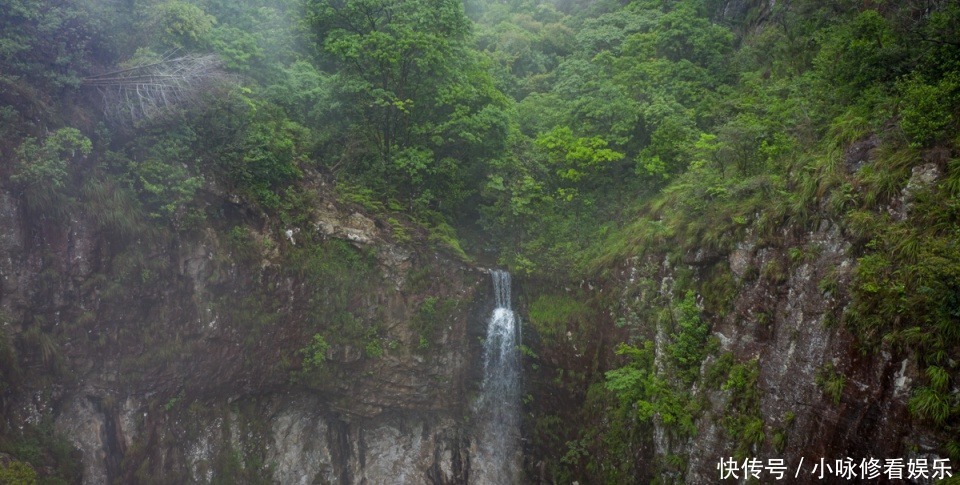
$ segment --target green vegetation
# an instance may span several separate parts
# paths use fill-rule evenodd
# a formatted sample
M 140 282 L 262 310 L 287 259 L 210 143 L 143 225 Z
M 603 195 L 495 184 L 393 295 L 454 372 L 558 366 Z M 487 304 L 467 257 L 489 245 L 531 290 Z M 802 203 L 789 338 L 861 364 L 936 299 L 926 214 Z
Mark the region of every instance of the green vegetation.
M 543 337 L 554 338 L 564 335 L 569 325 L 576 324 L 589 317 L 591 313 L 591 309 L 579 300 L 573 297 L 564 295 L 540 295 L 530 305 L 528 312 L 531 323 Z
M 303 355 L 303 372 L 310 372 L 314 370 L 324 370 L 326 359 L 326 355 L 329 349 L 329 345 L 321 334 L 315 334 L 312 339 L 309 345 L 300 350 L 299 353 Z
M 692 382 L 699 373 L 700 365 L 707 353 L 706 345 L 709 334 L 708 326 L 700 317 L 700 311 L 697 305 L 695 294 L 691 291 L 687 291 L 684 298 L 677 306 L 677 314 L 676 331 L 672 335 L 673 342 L 669 345 L 668 350 L 682 378 L 688 382 Z
M 950 392 L 951 375 L 942 367 L 931 365 L 925 369 L 927 384 L 916 388 L 909 402 L 909 408 L 912 413 L 922 419 L 931 421 L 938 426 L 944 426 L 950 418 L 956 414 L 956 408 L 958 404 L 958 398 L 955 393 Z
M 96 4 L 59 0 L 51 9 L 17 1 L 2 15 L 5 99 L 16 94 L 22 102 L 3 106 L 5 119 L 26 120 L 28 106 L 44 106 L 90 81 L 89 73 L 160 62 L 171 48 L 183 54 L 217 53 L 220 62 L 204 76 L 219 80 L 179 105 L 167 99 L 166 115 L 139 119 L 135 136 L 127 136 L 130 121 L 112 120 L 117 137 L 85 127 L 82 135 L 101 147 L 90 165 L 103 167 L 98 176 L 136 189 L 148 214 L 186 229 L 204 215 L 194 203 L 203 185 L 215 183 L 271 211 L 278 211 L 301 176 L 316 170 L 335 182 L 343 198 L 373 208 L 402 211 L 425 224 L 440 243 L 466 257 L 456 231 L 480 224 L 501 246 L 500 260 L 516 270 L 563 278 L 604 267 L 611 257 L 654 249 L 648 242 L 675 242 L 677 250 L 728 249 L 750 227 L 768 235 L 787 218 L 809 224 L 815 199 L 828 198 L 840 213 L 864 208 L 858 188 L 884 172 L 869 169 L 852 177 L 838 172 L 839 149 L 874 132 L 889 146 L 904 144 L 918 150 L 953 143 L 960 92 L 956 44 L 950 40 L 958 9 L 945 4 L 919 14 L 916 5 L 857 7 L 841 3 L 794 2 L 771 7 L 761 28 L 751 28 L 761 8 L 744 18 L 724 19 L 714 3 L 697 1 L 598 3 L 585 7 L 524 2 L 504 4 L 411 1 L 385 4 L 374 0 L 253 2 L 238 7 L 211 0 L 132 1 L 107 12 Z M 41 150 L 44 163 L 23 165 L 10 179 L 29 186 L 44 177 L 55 190 L 62 184 L 64 159 L 35 137 L 22 143 L 21 159 Z M 897 182 L 874 180 L 886 194 Z M 109 152 L 127 160 L 103 165 Z M 68 132 L 52 130 L 51 144 Z M 62 46 L 49 39 L 77 39 Z
M 829 396 L 835 405 L 839 405 L 845 385 L 846 377 L 836 370 L 832 362 L 828 362 L 818 370 L 816 377 L 816 382 L 827 396 Z
M 697 405 L 684 393 L 656 374 L 653 362 L 653 342 L 645 342 L 643 349 L 622 344 L 616 353 L 630 358 L 630 365 L 606 372 L 606 388 L 619 397 L 624 405 L 634 409 L 636 419 L 646 422 L 655 416 L 664 425 L 682 435 L 692 435 L 697 431 L 694 422 L 694 415 L 697 411 Z
M 237 483 L 244 483 L 254 485 L 268 485 L 273 483 L 272 474 L 272 467 L 265 466 L 258 457 L 244 456 L 242 451 L 228 448 L 219 454 L 213 466 L 213 478 L 210 483 L 218 485 L 227 485 Z
M 36 485 L 38 482 L 37 472 L 25 462 L 14 460 L 5 465 L 0 463 L 0 483 L 8 485 Z
M 420 306 L 418 313 L 415 319 L 412 323 L 417 335 L 416 350 L 423 352 L 431 348 L 435 339 L 437 331 L 443 329 L 453 317 L 459 300 L 451 298 L 444 298 L 431 296 L 424 299 Z
M 361 141 L 356 150 L 335 156 L 344 142 L 331 144 L 326 158 L 338 177 L 355 180 L 389 198 L 395 198 L 411 211 L 440 210 L 451 216 L 472 195 L 466 181 L 483 173 L 483 164 L 502 152 L 507 131 L 506 98 L 496 90 L 477 53 L 468 48 L 469 23 L 459 2 L 445 0 L 437 2 L 415 1 L 383 3 L 369 0 L 351 0 L 341 3 L 311 0 L 306 3 L 306 23 L 325 58 L 333 67 L 337 82 L 331 86 L 335 97 L 346 100 L 331 115 L 343 128 L 336 138 Z
M 914 355 L 924 369 L 923 382 L 914 389 L 909 408 L 918 419 L 954 430 L 958 424 L 956 398 L 943 383 L 955 382 L 957 367 L 947 362 L 956 347 L 960 316 L 957 310 L 957 204 L 957 78 L 960 67 L 960 47 L 945 37 L 953 34 L 960 10 L 953 6 L 936 8 L 916 23 L 904 19 L 917 11 L 915 5 L 855 8 L 839 3 L 794 2 L 773 7 L 761 29 L 751 30 L 749 21 L 732 25 L 738 38 L 728 69 L 708 70 L 712 84 L 684 84 L 700 97 L 692 124 L 676 123 L 676 117 L 653 121 L 625 144 L 610 144 L 631 159 L 630 142 L 639 145 L 635 175 L 602 185 L 603 196 L 580 188 L 577 197 L 592 198 L 592 208 L 562 209 L 584 217 L 576 228 L 582 231 L 596 220 L 592 237 L 564 237 L 562 243 L 544 243 L 545 235 L 564 226 L 541 216 L 536 236 L 542 241 L 517 250 L 527 259 L 521 267 L 550 272 L 559 267 L 604 277 L 614 266 L 638 256 L 657 255 L 678 266 L 704 256 L 695 281 L 683 280 L 701 294 L 706 316 L 723 315 L 739 282 L 724 280 L 723 262 L 738 242 L 749 238 L 761 248 L 774 248 L 758 267 L 747 269 L 745 278 L 775 287 L 785 282 L 801 264 L 817 261 L 824 248 L 815 244 L 786 246 L 827 219 L 840 223 L 854 245 L 850 253 L 858 258 L 850 287 L 843 287 L 846 276 L 838 267 L 818 281 L 819 290 L 836 300 L 853 299 L 840 319 L 838 309 L 827 309 L 826 323 L 842 321 L 867 353 L 885 344 Z M 751 388 L 758 375 L 721 357 L 700 376 L 700 362 L 709 354 L 696 345 L 703 337 L 692 318 L 685 327 L 692 333 L 674 332 L 666 352 L 687 382 L 716 385 L 730 369 L 724 388 L 734 393 L 725 426 L 738 444 L 737 454 L 746 456 L 767 438 L 757 392 Z M 632 26 L 634 33 L 614 37 L 615 28 L 604 31 L 606 52 L 589 60 L 608 82 L 618 82 L 621 66 L 643 62 L 625 55 L 624 46 L 641 46 L 643 31 L 658 31 L 656 6 L 634 2 L 618 13 L 644 13 L 647 23 Z M 847 379 L 828 364 L 815 379 L 829 399 L 839 404 Z M 597 202 L 625 185 L 632 188 L 631 208 L 612 210 Z M 609 373 L 620 384 L 640 382 L 633 364 Z M 624 86 L 619 95 L 648 95 L 657 89 L 639 81 Z M 787 430 L 779 429 L 771 437 L 775 449 L 786 447 Z M 851 155 L 851 146 L 871 146 L 869 155 Z M 569 87 L 570 74 L 558 70 L 557 83 Z M 641 59 L 655 59 L 662 53 L 651 45 Z M 718 37 L 709 37 L 717 50 L 730 49 Z M 580 34 L 585 41 L 592 24 L 584 23 Z M 565 119 L 543 108 L 544 118 Z M 613 101 L 625 114 L 630 103 Z M 666 90 L 681 84 L 675 76 Z M 760 312 L 758 323 L 771 316 Z M 602 13 L 590 21 L 603 23 Z
M 837 280 L 837 275 L 835 271 L 831 271 L 831 272 L 825 275 L 818 283 L 818 289 L 823 293 L 829 295 L 835 295 L 839 289 L 839 283 Z
M 760 391 L 757 384 L 757 380 L 759 376 L 759 361 L 755 359 L 745 363 L 732 365 L 729 371 L 727 381 L 722 385 L 722 389 L 730 392 L 730 399 L 723 423 L 728 433 L 736 442 L 735 456 L 741 459 L 753 455 L 766 438 L 763 419 L 760 410 Z
M 6 433 L 0 437 L 0 452 L 6 453 L 16 458 L 5 467 L 0 464 L 0 483 L 11 483 L 34 484 L 38 483 L 61 484 L 74 483 L 80 480 L 82 471 L 79 454 L 65 438 L 54 430 L 53 418 L 48 415 L 43 417 L 39 423 L 25 425 L 22 430 Z
M 291 274 L 301 279 L 306 286 L 309 323 L 318 328 L 329 328 L 332 332 L 324 334 L 332 338 L 330 343 L 356 342 L 370 337 L 355 316 L 361 311 L 369 308 L 367 300 L 370 296 L 366 290 L 376 277 L 374 261 L 370 254 L 361 253 L 345 241 L 331 240 L 303 246 L 290 251 L 288 268 Z
M 68 0 L 56 0 L 43 5 L 29 0 L 13 0 L 6 3 L 0 21 L 3 40 L 0 50 L 0 62 L 4 67 L 0 80 L 0 91 L 7 101 L 9 95 L 22 96 L 26 102 L 32 102 L 39 107 L 49 109 L 41 99 L 47 94 L 68 87 L 76 87 L 80 81 L 81 73 L 89 67 L 92 47 L 104 40 L 101 27 L 86 5 Z
M 898 86 L 902 94 L 901 126 L 910 141 L 911 147 L 924 147 L 944 137 L 950 127 L 955 121 L 950 107 L 956 105 L 960 99 L 960 74 L 951 72 L 934 84 L 929 84 L 923 80 L 919 73 L 903 78 Z
M 30 208 L 50 214 L 62 213 L 67 200 L 64 192 L 68 176 L 72 172 L 79 170 L 78 166 L 92 151 L 92 143 L 75 128 L 62 128 L 48 136 L 40 142 L 28 136 L 16 150 L 16 164 L 9 181 L 17 185 Z
M 561 480 L 622 482 L 633 476 L 642 431 L 656 423 L 680 438 L 694 435 L 704 387 L 730 393 L 725 427 L 743 457 L 769 439 L 777 451 L 787 445 L 787 429 L 769 429 L 759 410 L 759 363 L 716 354 L 710 323 L 731 315 L 736 294 L 746 283 L 773 291 L 830 252 L 806 236 L 818 228 L 837 227 L 857 265 L 823 274 L 816 287 L 833 302 L 823 322 L 850 330 L 862 353 L 883 349 L 915 358 L 922 374 L 908 405 L 916 420 L 960 434 L 957 352 L 960 337 L 960 53 L 960 7 L 953 2 L 746 1 L 744 14 L 732 19 L 722 1 L 690 0 L 457 2 L 453 0 L 278 0 L 9 1 L 0 13 L 0 184 L 22 203 L 25 233 L 40 240 L 32 311 L 0 329 L 0 392 L 17 392 L 33 375 L 67 369 L 61 345 L 90 334 L 98 346 L 138 349 L 123 361 L 124 380 L 163 365 L 188 350 L 165 312 L 179 284 L 203 285 L 222 324 L 240 332 L 249 351 L 291 315 L 304 315 L 303 349 L 268 363 L 323 374 L 328 350 L 348 347 L 376 359 L 393 350 L 374 288 L 382 281 L 373 253 L 317 235 L 315 218 L 326 197 L 376 215 L 401 245 L 426 242 L 463 261 L 493 260 L 541 285 L 527 307 L 545 363 L 552 348 L 575 346 L 585 368 L 552 370 L 551 378 L 610 420 L 572 436 L 549 429 L 565 423 L 553 413 L 535 423 L 558 457 L 551 467 Z M 429 296 L 436 273 L 411 271 L 408 281 L 416 352 L 430 351 L 441 325 L 460 308 L 454 298 Z M 77 284 L 47 251 L 71 245 L 55 239 L 51 228 L 70 220 L 94 221 L 88 232 L 104 235 L 92 278 Z M 192 274 L 187 255 L 163 259 L 201 240 L 217 254 L 210 274 Z M 815 378 L 828 398 L 839 404 L 847 379 L 828 363 Z M 56 307 L 66 294 L 112 307 L 135 309 L 127 316 Z M 734 277 L 730 255 L 746 241 L 754 254 L 742 278 Z M 662 456 L 656 471 L 680 479 L 686 458 Z M 229 450 L 217 467 L 236 477 L 248 455 Z M 622 295 L 599 295 L 580 289 L 627 279 Z M 617 324 L 616 343 L 594 333 L 609 315 Z M 769 331 L 774 308 L 759 308 L 755 316 L 761 333 Z M 45 464 L 14 454 L 39 471 Z M 659 329 L 660 353 L 649 341 Z M 620 271 L 637 265 L 641 278 Z M 279 288 L 296 298 L 275 299 Z

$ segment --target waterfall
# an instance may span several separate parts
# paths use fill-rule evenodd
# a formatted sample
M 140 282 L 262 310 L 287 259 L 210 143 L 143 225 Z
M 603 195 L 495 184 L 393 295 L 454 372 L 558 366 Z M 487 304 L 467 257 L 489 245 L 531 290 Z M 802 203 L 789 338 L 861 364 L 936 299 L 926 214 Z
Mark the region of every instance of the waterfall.
M 511 308 L 511 275 L 505 271 L 495 270 L 491 273 L 495 299 L 495 307 L 489 319 L 483 353 L 483 378 L 480 393 L 475 408 L 477 423 L 476 452 L 472 461 L 473 478 L 471 482 L 478 484 L 512 484 L 520 482 L 520 418 L 519 414 L 520 394 L 520 362 L 518 349 L 520 333 L 516 318 Z

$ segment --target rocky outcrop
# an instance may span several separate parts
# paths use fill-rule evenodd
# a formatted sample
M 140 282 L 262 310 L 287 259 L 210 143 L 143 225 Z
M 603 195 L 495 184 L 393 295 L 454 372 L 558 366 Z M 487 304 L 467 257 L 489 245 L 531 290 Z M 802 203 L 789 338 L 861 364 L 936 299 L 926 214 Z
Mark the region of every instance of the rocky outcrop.
M 762 278 L 744 282 L 736 295 L 731 313 L 713 322 L 712 333 L 719 339 L 721 351 L 731 352 L 737 362 L 756 361 L 759 370 L 760 412 L 766 439 L 751 448 L 751 456 L 761 459 L 782 458 L 795 469 L 805 459 L 805 474 L 812 472 L 812 460 L 852 457 L 859 463 L 860 458 L 906 457 L 911 443 L 917 443 L 914 428 L 906 410 L 908 396 L 897 382 L 897 371 L 915 373 L 915 368 L 902 356 L 895 360 L 890 348 L 877 353 L 860 353 L 854 337 L 836 320 L 844 302 L 837 289 L 848 286 L 855 261 L 849 254 L 849 246 L 837 226 L 825 220 L 818 228 L 793 242 L 811 255 L 792 264 L 786 252 L 744 245 L 729 256 L 730 267 L 743 278 L 742 266 L 762 268 L 768 265 L 781 265 L 787 273 L 783 282 Z M 736 437 L 731 437 L 722 424 L 731 411 L 722 404 L 709 409 L 698 421 L 698 436 L 670 451 L 690 457 L 685 481 L 689 483 L 711 483 L 717 479 L 717 461 L 734 455 Z M 835 397 L 826 392 L 821 374 L 829 370 L 844 379 L 842 394 Z M 722 403 L 729 401 L 728 391 L 701 389 L 709 402 Z
M 144 408 L 126 407 L 121 413 L 133 418 L 120 425 L 109 423 L 113 415 L 97 406 L 89 397 L 73 397 L 58 418 L 59 427 L 82 451 L 84 462 L 83 482 L 88 483 L 108 483 L 113 477 L 109 462 L 145 453 L 141 466 L 119 479 L 124 483 L 147 482 L 209 483 L 215 479 L 240 479 L 256 483 L 310 484 L 315 483 L 361 483 L 380 484 L 403 483 L 466 483 L 468 470 L 467 439 L 461 418 L 434 412 L 397 411 L 366 419 L 331 411 L 324 400 L 314 395 L 273 394 L 255 397 L 244 397 L 232 402 L 209 400 L 178 409 L 139 413 Z M 158 447 L 155 451 L 138 451 L 145 446 Z M 115 432 L 120 442 L 108 443 Z
M 794 473 L 803 462 L 799 482 L 814 482 L 813 466 L 821 457 L 829 461 L 850 457 L 858 464 L 861 459 L 914 458 L 938 459 L 940 445 L 949 438 L 944 432 L 914 418 L 907 409 L 913 384 L 922 381 L 914 354 L 886 343 L 869 350 L 840 322 L 850 299 L 847 288 L 851 285 L 857 261 L 850 241 L 836 223 L 824 217 L 815 229 L 801 234 L 786 226 L 773 245 L 751 235 L 721 258 L 688 257 L 674 263 L 655 254 L 629 260 L 611 285 L 619 294 L 617 319 L 629 322 L 634 314 L 649 314 L 651 308 L 675 305 L 674 281 L 683 273 L 704 283 L 719 273 L 729 273 L 727 311 L 717 314 L 704 313 L 719 348 L 703 362 L 697 382 L 689 389 L 692 399 L 702 404 L 695 418 L 696 432 L 686 437 L 656 418 L 652 419 L 652 452 L 642 458 L 653 465 L 672 455 L 685 459 L 685 472 L 673 477 L 686 483 L 714 483 L 718 478 L 717 463 L 743 452 L 744 437 L 735 435 L 729 424 L 742 410 L 733 409 L 734 391 L 707 380 L 722 354 L 728 353 L 734 363 L 750 365 L 758 371 L 755 386 L 759 401 L 754 416 L 762 421 L 762 437 L 756 441 L 748 440 L 747 455 L 764 463 L 773 458 L 782 458 Z M 909 217 L 914 192 L 933 183 L 940 176 L 935 164 L 916 166 L 909 182 L 887 210 L 895 219 Z M 636 322 L 632 339 L 652 339 L 659 363 L 665 360 L 673 329 L 670 322 L 661 319 L 654 329 Z
M 845 311 L 852 305 L 857 265 L 865 243 L 830 217 L 825 202 L 806 229 L 787 223 L 762 236 L 747 229 L 728 250 L 692 248 L 682 251 L 656 244 L 625 260 L 601 280 L 565 289 L 563 294 L 591 305 L 590 319 L 570 319 L 558 333 L 529 333 L 527 368 L 532 399 L 526 430 L 532 441 L 525 464 L 528 476 L 540 484 L 571 476 L 585 481 L 717 483 L 719 460 L 783 459 L 796 483 L 820 482 L 812 467 L 823 459 L 830 465 L 849 457 L 857 466 L 862 459 L 926 459 L 928 464 L 944 458 L 944 444 L 953 438 L 946 431 L 909 411 L 911 398 L 925 381 L 919 354 L 893 339 L 857 337 L 844 322 Z M 705 357 L 692 377 L 682 375 L 671 347 L 676 343 L 685 291 L 692 288 L 709 336 L 703 343 Z M 942 163 L 918 163 L 901 192 L 876 210 L 899 222 L 920 216 L 916 202 L 942 178 Z M 868 162 L 873 141 L 868 140 L 848 152 L 851 171 Z M 652 371 L 661 381 L 652 391 L 641 370 L 646 341 L 652 352 Z M 635 381 L 619 380 L 621 395 L 607 388 L 611 369 L 633 369 Z M 631 352 L 614 352 L 621 341 L 635 347 Z M 568 422 L 579 423 L 572 432 Z
M 236 203 L 212 197 L 207 212 L 225 214 L 230 222 L 210 220 L 194 231 L 173 236 L 119 238 L 97 225 L 95 215 L 77 212 L 62 220 L 27 218 L 16 197 L 0 189 L 0 315 L 28 379 L 3 394 L 4 434 L 14 440 L 23 427 L 48 422 L 82 454 L 82 483 L 209 483 L 219 479 L 250 483 L 465 483 L 469 476 L 469 397 L 476 382 L 474 366 L 479 360 L 480 307 L 489 299 L 487 276 L 416 241 L 398 245 L 388 224 L 320 193 L 308 225 L 276 229 L 238 211 Z M 323 339 L 319 367 L 307 368 L 303 360 L 316 335 Z

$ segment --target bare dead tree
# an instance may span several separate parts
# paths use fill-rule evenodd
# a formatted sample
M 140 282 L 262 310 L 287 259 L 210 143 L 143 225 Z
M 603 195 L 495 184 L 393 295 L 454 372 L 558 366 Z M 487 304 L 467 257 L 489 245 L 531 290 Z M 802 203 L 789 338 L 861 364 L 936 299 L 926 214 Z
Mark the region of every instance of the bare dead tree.
M 140 122 L 170 113 L 175 109 L 193 105 L 201 99 L 202 95 L 227 85 L 231 80 L 222 68 L 220 61 L 215 54 L 174 57 L 166 56 L 158 61 L 109 72 L 83 79 L 83 85 L 97 88 L 103 96 L 105 113 L 108 118 L 123 124 Z

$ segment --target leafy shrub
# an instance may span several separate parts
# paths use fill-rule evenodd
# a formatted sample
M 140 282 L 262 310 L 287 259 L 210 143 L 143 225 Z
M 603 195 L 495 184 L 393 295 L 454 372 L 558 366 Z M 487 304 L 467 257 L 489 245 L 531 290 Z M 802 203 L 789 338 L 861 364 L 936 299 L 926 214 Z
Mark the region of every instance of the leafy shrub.
M 731 366 L 727 380 L 721 387 L 724 391 L 729 391 L 731 396 L 726 415 L 723 420 L 724 429 L 736 440 L 737 446 L 735 453 L 736 457 L 744 457 L 751 453 L 755 447 L 765 440 L 764 424 L 760 410 L 760 392 L 757 385 L 759 377 L 759 361 L 756 359 L 743 363 Z
M 5 465 L 0 464 L 0 483 L 7 485 L 34 485 L 38 483 L 38 477 L 36 471 L 28 464 L 18 460 L 14 460 Z
M 329 345 L 321 334 L 314 334 L 310 343 L 298 352 L 303 356 L 303 372 L 311 372 L 315 370 L 322 370 L 325 368 L 326 354 L 329 349 Z
M 675 389 L 665 380 L 656 375 L 653 360 L 653 342 L 646 341 L 642 348 L 621 344 L 617 351 L 619 355 L 629 356 L 631 360 L 626 366 L 606 372 L 605 387 L 619 397 L 622 403 L 634 410 L 636 418 L 642 422 L 648 422 L 656 416 L 666 426 L 683 435 L 691 436 L 695 433 L 694 416 L 697 404 L 689 398 L 688 394 Z
M 734 354 L 731 352 L 724 352 L 710 365 L 707 368 L 704 374 L 704 382 L 710 389 L 719 389 L 725 382 L 734 363 Z
M 374 334 L 368 338 L 368 339 L 364 344 L 364 351 L 366 356 L 372 358 L 381 358 L 384 354 L 385 350 L 384 349 L 383 344 L 378 336 Z
M 197 191 L 204 184 L 201 176 L 193 175 L 188 167 L 178 160 L 166 160 L 153 158 L 134 165 L 133 170 L 139 188 L 144 198 L 150 216 L 156 219 L 175 220 L 186 204 L 192 201 Z
M 301 173 L 298 167 L 300 156 L 298 144 L 305 131 L 302 127 L 279 116 L 257 121 L 248 130 L 243 141 L 242 148 L 235 163 L 230 166 L 230 176 L 241 188 L 250 192 L 266 208 L 277 209 L 280 205 L 279 189 L 300 177 Z
M 377 193 L 373 190 L 362 185 L 355 184 L 345 181 L 341 181 L 336 184 L 335 189 L 339 199 L 345 202 L 357 204 L 372 212 L 384 212 L 386 209 L 382 202 L 378 200 Z
M 951 406 L 956 404 L 949 394 L 927 386 L 921 386 L 915 390 L 914 394 L 910 399 L 908 406 L 911 413 L 919 418 L 929 420 L 939 426 L 944 426 L 951 413 Z
M 101 25 L 87 3 L 70 0 L 53 0 L 42 2 L 27 0 L 8 0 L 3 3 L 3 9 L 0 13 L 0 63 L 3 67 L 0 77 L 0 92 L 8 90 L 28 95 L 36 94 L 36 90 L 52 92 L 64 87 L 79 85 L 82 73 L 88 66 L 91 46 L 98 46 L 105 41 L 101 35 Z
M 394 240 L 398 243 L 404 244 L 412 242 L 412 237 L 409 230 L 396 218 L 390 217 L 387 222 L 389 222 Z
M 694 291 L 687 291 L 683 299 L 677 306 L 677 320 L 676 331 L 671 335 L 673 342 L 668 346 L 668 351 L 676 364 L 682 378 L 691 383 L 696 376 L 701 363 L 706 355 L 706 342 L 709 335 L 709 329 L 706 323 L 701 318 Z
M 61 128 L 40 141 L 29 137 L 17 148 L 15 165 L 10 180 L 21 188 L 28 205 L 35 209 L 65 209 L 57 206 L 64 203 L 69 167 L 80 162 L 92 153 L 92 142 L 75 128 Z
M 898 87 L 901 94 L 901 113 L 900 125 L 914 147 L 923 147 L 943 137 L 955 119 L 953 114 L 960 100 L 960 75 L 954 72 L 935 83 L 929 83 L 918 74 L 911 75 L 900 80 Z
M 222 25 L 211 31 L 211 43 L 214 49 L 224 61 L 226 67 L 230 69 L 245 71 L 249 70 L 251 63 L 264 59 L 264 53 L 258 44 L 255 36 L 250 33 L 232 26 Z
M 4 436 L 0 443 L 0 451 L 16 458 L 6 466 L 0 466 L 0 483 L 19 483 L 25 484 L 46 483 L 55 484 L 80 483 L 82 474 L 82 466 L 79 453 L 64 436 L 56 432 L 52 418 L 48 415 L 42 417 L 39 423 L 25 425 L 19 430 Z M 42 483 L 35 470 L 42 470 L 44 474 Z
M 464 261 L 472 261 L 472 258 L 465 253 L 462 248 L 456 230 L 450 225 L 442 220 L 437 222 L 429 228 L 429 239 L 435 243 L 439 243 L 440 247 L 448 250 Z

